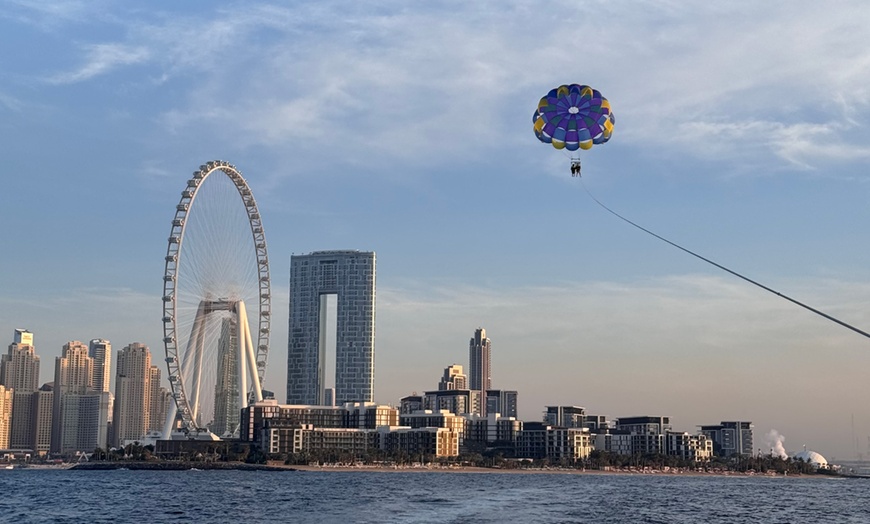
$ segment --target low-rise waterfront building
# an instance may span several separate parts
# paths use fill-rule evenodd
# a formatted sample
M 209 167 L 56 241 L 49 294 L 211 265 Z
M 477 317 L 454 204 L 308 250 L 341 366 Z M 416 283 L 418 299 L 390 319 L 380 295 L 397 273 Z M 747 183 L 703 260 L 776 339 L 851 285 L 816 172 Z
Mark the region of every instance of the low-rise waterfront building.
M 610 428 L 602 428 L 593 434 L 593 445 L 596 450 L 622 455 L 632 455 L 632 437 L 630 432 L 626 430 L 618 430 Z
M 491 389 L 486 391 L 486 414 L 498 413 L 505 417 L 518 417 L 518 392 L 515 390 L 493 390 Z
M 542 459 L 546 457 L 547 451 L 547 431 L 552 428 L 542 422 L 524 422 L 523 426 L 523 430 L 519 432 L 517 439 L 517 450 L 516 454 L 518 458 L 537 459 Z
M 379 434 L 377 430 L 353 428 L 317 428 L 309 424 L 302 424 L 295 427 L 279 427 L 263 428 L 261 438 L 256 442 L 264 451 L 274 454 L 309 453 L 316 456 L 330 453 L 343 454 L 349 454 L 355 457 L 360 457 L 375 449 L 379 449 Z
M 461 435 L 465 433 L 466 419 L 447 410 L 441 410 L 437 411 L 429 410 L 423 410 L 408 414 L 403 414 L 399 416 L 399 425 L 413 428 L 430 427 L 441 427 L 449 429 L 458 433 Z
M 455 390 L 447 390 L 429 391 L 424 393 L 423 402 L 424 409 L 428 410 L 437 411 L 446 410 L 457 415 L 480 413 L 481 409 L 481 392 L 476 390 L 470 390 L 466 389 L 462 390 L 457 389 Z
M 588 428 L 593 433 L 598 429 L 607 427 L 608 423 L 605 416 L 587 414 L 585 408 L 578 406 L 547 406 L 545 411 L 543 420 L 545 424 L 556 427 L 575 428 Z
M 670 417 L 636 416 L 634 417 L 622 417 L 617 419 L 616 424 L 616 429 L 626 431 L 631 434 L 631 444 L 632 454 L 665 454 L 665 448 L 664 436 L 667 431 L 671 430 Z
M 753 453 L 753 426 L 751 422 L 747 421 L 723 421 L 716 425 L 703 425 L 699 427 L 701 432 L 706 435 L 712 440 L 714 452 L 717 456 L 725 457 L 738 456 L 751 456 Z
M 459 455 L 460 443 L 460 434 L 450 429 L 442 427 L 421 427 L 417 428 L 403 427 L 385 429 L 381 431 L 382 449 L 388 453 L 394 454 L 399 452 L 407 454 L 411 458 L 417 457 L 428 458 L 454 457 Z
M 523 422 L 513 417 L 506 417 L 495 411 L 488 411 L 487 417 L 482 417 L 475 415 L 465 415 L 466 421 L 465 442 L 474 442 L 482 444 L 493 444 L 497 443 L 502 446 L 507 445 L 515 447 L 519 435 L 523 428 Z
M 592 443 L 592 439 L 588 428 L 564 428 L 560 427 L 554 428 L 547 429 L 546 436 L 547 442 L 546 457 L 551 460 L 558 461 L 566 460 L 571 461 L 586 459 L 594 448 Z
M 424 403 L 423 396 L 415 394 L 404 397 L 400 400 L 400 414 L 406 414 L 425 409 L 424 408 Z
M 354 403 L 346 403 L 344 407 L 346 411 L 346 419 L 344 425 L 346 428 L 375 429 L 384 426 L 395 426 L 399 425 L 399 410 L 391 406 L 379 405 L 372 402 L 356 402 Z
M 682 459 L 697 462 L 702 462 L 709 461 L 713 455 L 713 445 L 712 440 L 702 433 L 691 435 L 686 432 L 678 432 L 668 431 L 665 436 L 665 446 L 667 455 L 678 457 Z
M 345 407 L 304 405 L 282 405 L 273 399 L 267 399 L 250 405 L 242 409 L 240 420 L 240 440 L 254 442 L 258 440 L 264 428 L 294 428 L 304 424 L 319 428 L 340 428 L 345 426 Z

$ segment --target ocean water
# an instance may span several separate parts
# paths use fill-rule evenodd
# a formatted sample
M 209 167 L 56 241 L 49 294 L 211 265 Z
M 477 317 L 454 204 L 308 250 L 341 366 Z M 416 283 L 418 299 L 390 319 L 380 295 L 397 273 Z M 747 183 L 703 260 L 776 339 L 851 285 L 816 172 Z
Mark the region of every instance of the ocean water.
M 506 523 L 870 523 L 870 480 L 856 479 L 693 476 L 530 474 L 410 472 L 292 472 L 196 471 L 84 471 L 24 469 L 0 472 L 0 522 L 21 523 L 195 522 L 200 523 Z

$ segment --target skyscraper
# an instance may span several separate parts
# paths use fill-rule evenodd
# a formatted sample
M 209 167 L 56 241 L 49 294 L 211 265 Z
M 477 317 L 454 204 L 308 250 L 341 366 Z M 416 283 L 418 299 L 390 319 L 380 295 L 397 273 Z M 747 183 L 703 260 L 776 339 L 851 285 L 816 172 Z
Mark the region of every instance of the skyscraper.
M 215 391 L 214 416 L 210 431 L 219 436 L 234 432 L 239 423 L 239 400 L 240 396 L 239 390 L 238 355 L 237 318 L 223 318 L 221 326 L 221 333 L 218 342 L 217 365 L 217 378 L 215 384 Z
M 93 360 L 93 388 L 95 391 L 106 392 L 110 392 L 111 364 L 111 344 L 108 340 L 100 339 L 92 339 L 89 344 L 89 355 Z
M 460 365 L 454 364 L 445 368 L 444 373 L 438 387 L 438 389 L 442 391 L 447 390 L 463 390 L 468 389 L 467 377 L 463 372 L 463 367 Z
M 117 356 L 114 409 L 113 420 L 113 445 L 122 446 L 125 440 L 139 439 L 147 433 L 150 420 L 150 409 L 152 400 L 151 381 L 151 355 L 148 347 L 140 343 L 131 343 L 120 351 Z
M 39 390 L 33 393 L 32 404 L 32 423 L 31 444 L 27 447 L 34 451 L 40 456 L 44 456 L 50 451 L 51 445 L 52 418 L 53 410 L 53 383 L 48 383 L 41 386 Z
M 323 404 L 326 378 L 327 295 L 336 295 L 335 401 L 336 405 L 352 401 L 373 401 L 375 317 L 375 286 L 376 264 L 375 252 L 345 251 L 321 251 L 291 257 L 289 338 L 288 346 L 287 402 L 291 404 Z
M 0 382 L 7 390 L 11 389 L 13 394 L 9 447 L 17 449 L 25 449 L 30 447 L 30 437 L 33 420 L 31 406 L 32 395 L 37 390 L 38 384 L 40 360 L 36 354 L 33 345 L 33 333 L 23 329 L 15 329 L 13 342 L 8 348 L 8 353 L 0 357 Z
M 56 358 L 53 403 L 52 426 L 51 438 L 52 442 L 52 452 L 81 451 L 85 450 L 64 448 L 65 444 L 71 446 L 80 441 L 77 436 L 79 416 L 74 414 L 80 412 L 80 401 L 79 397 L 93 391 L 93 359 L 88 356 L 88 346 L 79 341 L 71 341 L 63 346 L 62 355 Z M 64 414 L 65 408 L 71 412 Z M 76 422 L 71 425 L 70 421 Z
M 62 396 L 62 418 L 60 444 L 60 452 L 67 455 L 76 452 L 90 452 L 97 448 L 107 448 L 108 417 L 109 407 L 111 400 L 111 393 L 90 390 L 85 393 L 67 393 Z
M 485 329 L 479 327 L 475 332 L 474 337 L 470 339 L 469 350 L 469 389 L 479 391 L 480 397 L 485 399 L 486 391 L 491 389 L 491 340 L 486 337 Z M 482 401 L 479 415 L 486 416 L 486 402 Z
M 149 422 L 147 426 L 148 431 L 163 431 L 165 422 L 166 414 L 164 406 L 164 396 L 165 388 L 161 387 L 161 371 L 159 367 L 153 365 L 150 367 L 149 388 Z
M 0 384 L 21 393 L 36 391 L 38 387 L 39 371 L 39 357 L 35 355 L 35 350 L 33 344 L 33 334 L 26 330 L 16 329 L 13 342 L 8 348 L 8 353 L 0 357 Z
M 12 418 L 13 397 L 12 390 L 0 385 L 0 449 L 10 449 L 10 434 Z

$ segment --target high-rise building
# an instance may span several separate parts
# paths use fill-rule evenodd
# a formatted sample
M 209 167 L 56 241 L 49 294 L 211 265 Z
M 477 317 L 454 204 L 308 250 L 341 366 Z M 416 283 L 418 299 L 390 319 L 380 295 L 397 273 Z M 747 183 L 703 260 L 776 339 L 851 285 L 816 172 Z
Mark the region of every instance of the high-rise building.
M 113 425 L 113 445 L 122 446 L 125 440 L 134 440 L 142 438 L 148 432 L 150 421 L 150 410 L 152 401 L 151 378 L 151 355 L 148 347 L 140 343 L 132 343 L 119 351 L 117 357 Z
M 287 388 L 287 402 L 291 404 L 323 405 L 325 399 L 327 356 L 327 296 L 336 295 L 336 329 L 334 399 L 336 406 L 346 402 L 373 401 L 374 360 L 376 253 L 351 250 L 339 251 L 319 251 L 304 255 L 292 255 L 291 261 Z
M 107 447 L 108 417 L 111 393 L 90 390 L 84 393 L 67 393 L 62 396 L 62 404 L 61 415 L 63 419 L 61 426 L 60 444 L 59 453 L 70 454 L 77 452 L 91 452 L 98 447 L 103 449 Z
M 158 367 L 152 365 L 150 369 L 149 386 L 149 418 L 148 431 L 163 431 L 165 422 L 166 414 L 164 403 L 164 394 L 165 388 L 161 387 L 161 372 Z
M 13 342 L 8 348 L 8 353 L 0 358 L 0 384 L 21 393 L 36 391 L 38 387 L 40 358 L 36 356 L 33 344 L 33 334 L 26 330 L 16 328 Z
M 486 337 L 486 331 L 482 328 L 478 328 L 475 332 L 474 337 L 470 339 L 469 350 L 469 389 L 478 391 L 481 398 L 485 398 L 486 391 L 491 389 L 491 340 Z M 481 409 L 478 414 L 486 416 L 486 405 L 485 401 L 481 401 Z
M 9 449 L 12 417 L 13 399 L 12 390 L 0 385 L 0 449 Z
M 33 333 L 23 329 L 15 329 L 13 342 L 8 348 L 8 352 L 0 358 L 0 385 L 11 391 L 13 396 L 11 422 L 8 445 L 14 449 L 28 449 L 30 445 L 30 436 L 33 424 L 31 406 L 32 394 L 37 390 L 38 384 L 40 360 L 36 354 L 33 344 Z
M 32 421 L 31 442 L 28 447 L 41 456 L 45 455 L 50 452 L 51 444 L 52 421 L 53 405 L 53 383 L 48 383 L 41 386 L 39 390 L 33 393 L 32 404 Z
M 51 448 L 53 452 L 63 452 L 63 443 L 78 442 L 77 437 L 71 433 L 77 431 L 78 425 L 69 426 L 67 422 L 74 419 L 70 416 L 64 415 L 63 411 L 66 405 L 64 398 L 68 395 L 85 395 L 93 390 L 93 359 L 88 356 L 88 346 L 79 341 L 71 341 L 63 346 L 62 355 L 56 358 L 53 403 L 52 426 L 52 444 Z M 79 410 L 78 398 L 69 400 L 70 409 Z
M 20 392 L 12 390 L 13 399 L 12 406 L 12 414 L 10 434 L 10 448 L 15 449 L 29 449 L 31 444 L 34 419 L 34 415 L 32 411 L 33 392 Z
M 27 346 L 33 346 L 33 333 L 25 329 L 15 329 L 14 339 L 13 343 L 18 345 Z
M 215 384 L 215 391 L 214 416 L 210 431 L 219 436 L 233 433 L 238 426 L 240 409 L 239 404 L 240 395 L 239 388 L 238 355 L 237 318 L 223 318 L 221 326 L 221 333 L 218 341 L 217 362 L 217 378 Z
M 445 368 L 442 378 L 439 383 L 438 389 L 443 391 L 445 390 L 468 389 L 467 377 L 463 372 L 463 367 L 460 365 L 454 364 Z
M 111 344 L 108 340 L 100 339 L 92 339 L 89 344 L 89 355 L 93 360 L 93 390 L 103 392 L 110 392 L 111 366 Z

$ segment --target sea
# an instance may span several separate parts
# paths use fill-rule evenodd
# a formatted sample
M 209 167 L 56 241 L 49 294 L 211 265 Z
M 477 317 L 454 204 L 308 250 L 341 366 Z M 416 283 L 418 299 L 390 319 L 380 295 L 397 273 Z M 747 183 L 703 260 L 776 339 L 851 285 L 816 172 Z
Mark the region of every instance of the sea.
M 870 523 L 870 480 L 817 477 L 773 477 L 600 474 L 288 471 L 89 471 L 18 469 L 0 471 L 0 522 L 20 523 L 419 523 Z

